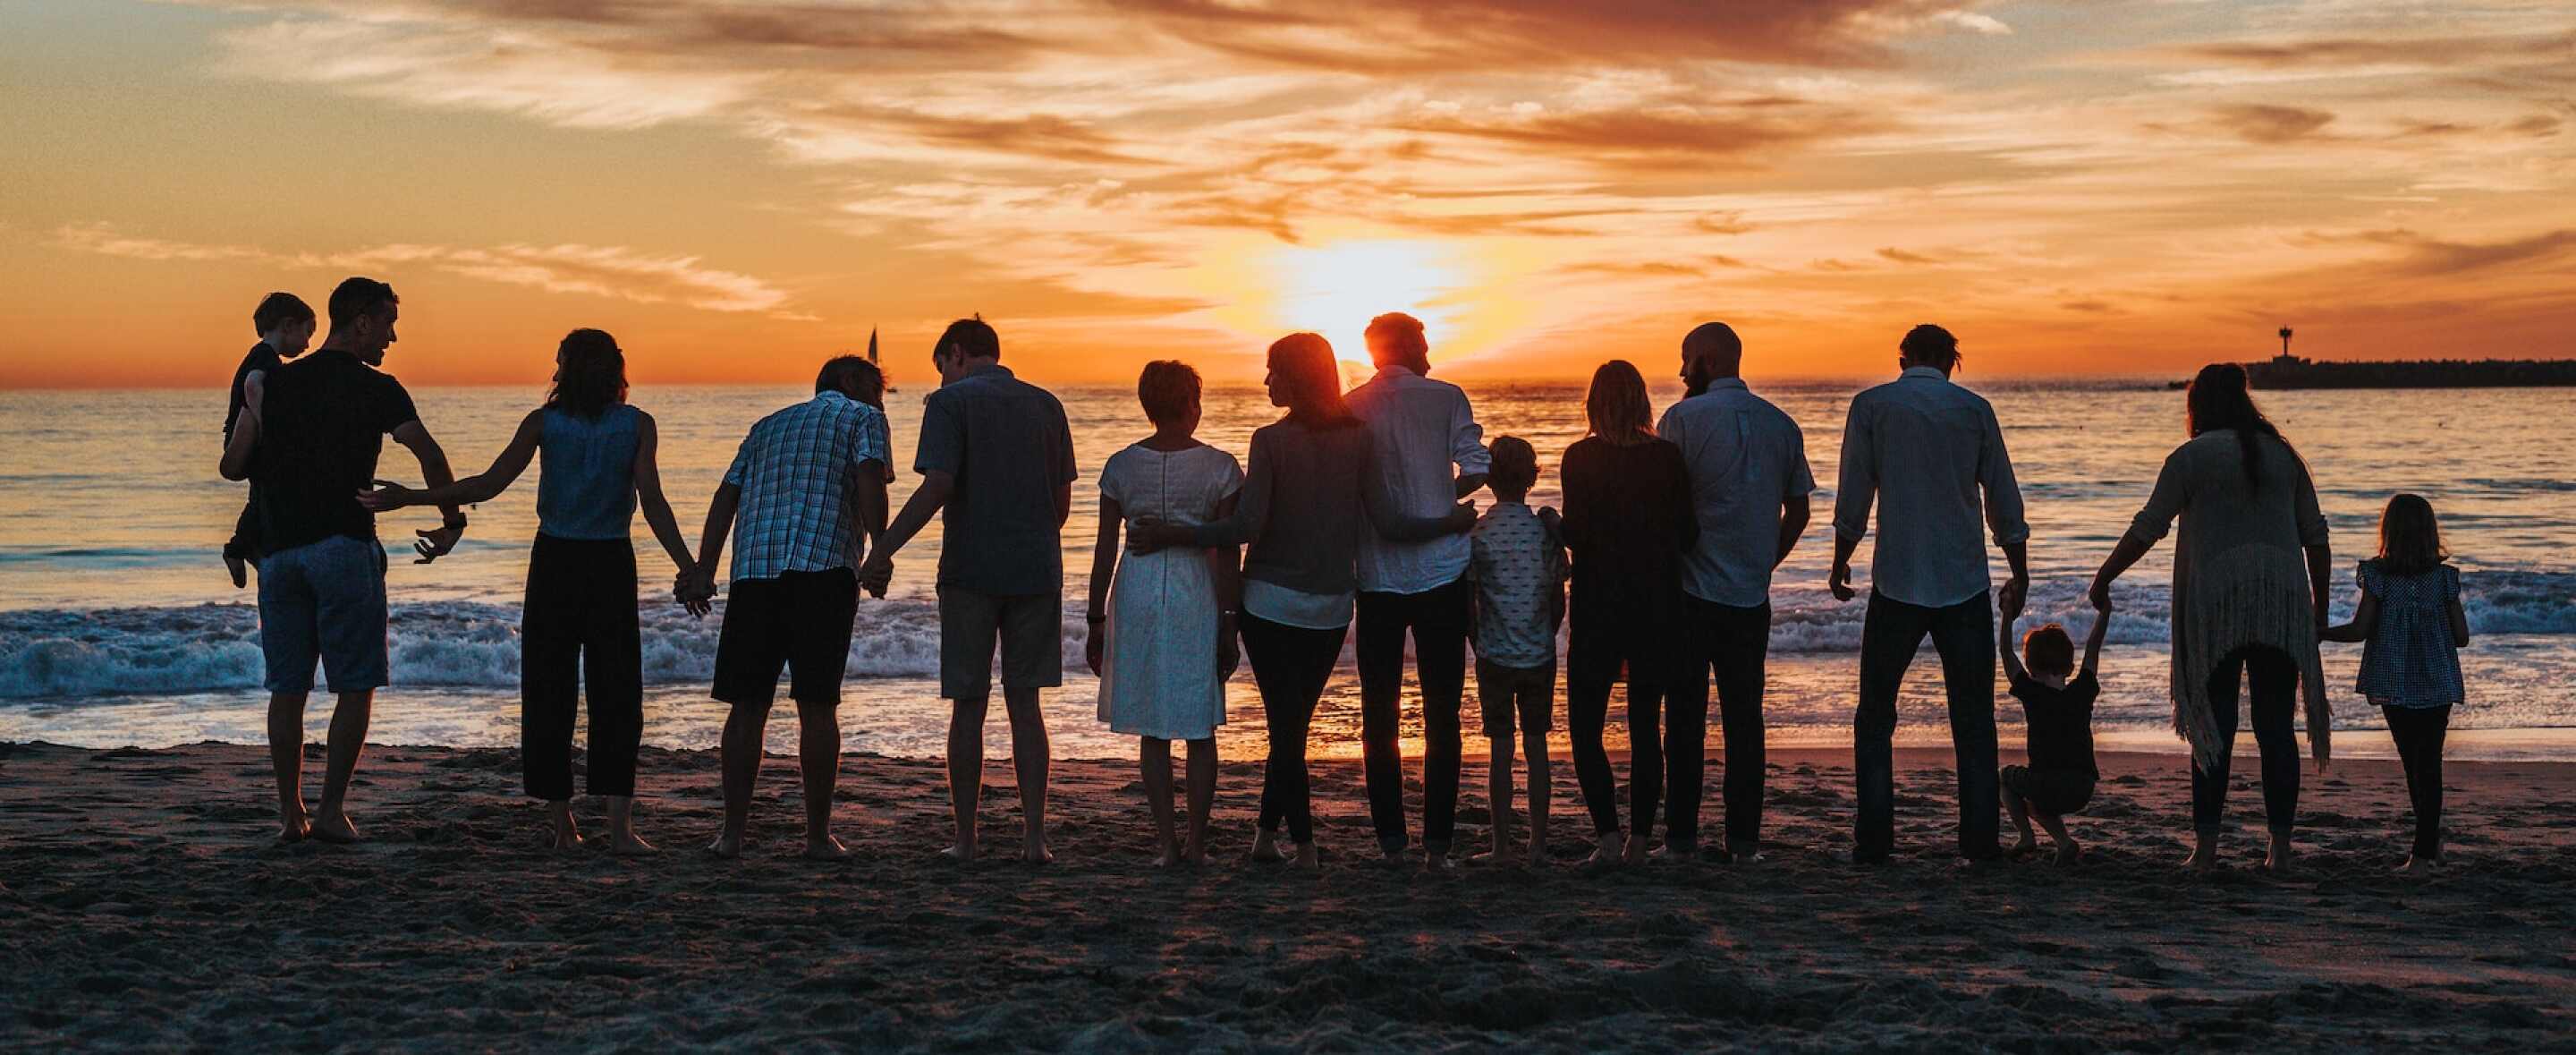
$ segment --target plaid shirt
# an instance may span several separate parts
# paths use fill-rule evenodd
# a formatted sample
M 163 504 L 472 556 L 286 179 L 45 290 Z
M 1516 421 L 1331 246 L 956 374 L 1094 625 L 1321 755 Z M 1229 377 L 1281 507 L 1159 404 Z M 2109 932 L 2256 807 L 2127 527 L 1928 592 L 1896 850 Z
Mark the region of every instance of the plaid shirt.
M 887 464 L 889 443 L 884 415 L 835 391 L 824 391 L 807 402 L 779 410 L 752 426 L 722 482 L 740 489 L 735 549 L 731 573 L 733 580 L 771 579 L 785 572 L 857 567 L 860 537 L 847 481 L 866 463 Z

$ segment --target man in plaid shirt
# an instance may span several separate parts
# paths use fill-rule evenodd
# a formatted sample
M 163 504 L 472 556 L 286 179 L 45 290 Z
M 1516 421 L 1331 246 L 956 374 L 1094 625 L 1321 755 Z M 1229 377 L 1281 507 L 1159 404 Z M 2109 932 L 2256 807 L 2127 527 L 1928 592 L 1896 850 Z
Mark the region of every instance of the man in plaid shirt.
M 711 503 L 694 576 L 684 577 L 675 591 L 692 612 L 705 614 L 715 591 L 712 570 L 740 519 L 727 608 L 722 622 L 712 696 L 732 706 L 722 736 L 724 827 L 710 849 L 719 856 L 734 857 L 741 849 L 768 716 L 783 667 L 791 674 L 790 696 L 798 706 L 808 857 L 828 859 L 848 856 L 828 828 L 841 744 L 837 713 L 859 589 L 856 573 L 867 547 L 886 529 L 887 422 L 874 404 L 884 391 L 881 373 L 865 359 L 844 355 L 825 364 L 811 400 L 774 412 L 752 427 Z

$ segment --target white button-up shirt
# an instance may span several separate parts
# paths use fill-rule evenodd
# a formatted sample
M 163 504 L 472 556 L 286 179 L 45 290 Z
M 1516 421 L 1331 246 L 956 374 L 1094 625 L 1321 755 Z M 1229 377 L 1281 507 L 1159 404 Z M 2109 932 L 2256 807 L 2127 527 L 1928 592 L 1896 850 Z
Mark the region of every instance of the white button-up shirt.
M 1857 541 L 1867 534 L 1873 500 L 1878 502 L 1878 534 L 1869 586 L 1894 600 L 1927 607 L 1945 607 L 1970 600 L 1991 587 L 1981 518 L 1998 545 L 2025 542 L 2029 535 L 2023 504 L 1995 414 L 1987 400 L 1951 382 L 1939 369 L 1918 366 L 1906 369 L 1898 380 L 1863 391 L 1853 399 L 1843 440 L 1834 526 L 1839 538 Z
M 1374 456 L 1394 512 L 1403 517 L 1445 516 L 1457 500 L 1456 480 L 1459 475 L 1487 473 L 1491 464 L 1466 395 L 1457 386 L 1427 378 L 1404 366 L 1386 366 L 1346 396 L 1350 408 L 1371 430 Z M 1468 536 L 1456 533 L 1425 542 L 1395 544 L 1364 530 L 1358 553 L 1358 582 L 1361 592 L 1422 593 L 1456 582 L 1467 572 L 1472 555 Z
M 1777 552 L 1783 502 L 1809 494 L 1816 488 L 1798 424 L 1776 406 L 1751 393 L 1740 377 L 1713 380 L 1706 391 L 1671 405 L 1658 425 L 1658 434 L 1680 448 L 1688 470 L 1699 529 L 1698 543 L 1685 555 L 1683 587 L 1690 596 L 1718 604 L 1749 608 L 1766 603 Z

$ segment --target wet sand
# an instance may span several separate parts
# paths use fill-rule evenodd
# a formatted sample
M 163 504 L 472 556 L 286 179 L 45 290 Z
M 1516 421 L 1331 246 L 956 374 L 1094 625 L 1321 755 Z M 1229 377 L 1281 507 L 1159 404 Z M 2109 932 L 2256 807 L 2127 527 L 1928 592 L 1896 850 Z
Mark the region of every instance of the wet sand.
M 1454 880 L 1392 875 L 1376 868 L 1356 763 L 1320 763 L 1316 790 L 1326 869 L 1318 879 L 1242 862 L 1260 781 L 1257 763 L 1223 766 L 1212 865 L 1168 874 L 1151 867 L 1149 825 L 1132 763 L 1058 763 L 1054 867 L 945 865 L 944 774 L 935 762 L 853 756 L 845 764 L 836 816 L 856 860 L 824 865 L 799 860 L 793 760 L 774 758 L 763 774 L 751 852 L 729 863 L 694 853 L 716 824 L 717 772 L 713 753 L 646 750 L 641 827 L 666 850 L 647 860 L 538 850 L 541 821 L 508 750 L 373 748 L 351 802 L 368 844 L 276 846 L 263 751 L 212 743 L 156 752 L 0 744 L 0 1047 L 351 1049 L 773 1048 L 1222 1050 L 1864 1048 L 2044 1051 L 2176 1048 L 2576 1048 L 2576 765 L 2454 762 L 2449 772 L 2453 864 L 2427 877 L 2395 877 L 2407 821 L 2403 779 L 2391 761 L 2353 761 L 2305 779 L 2298 874 L 2260 873 L 2260 801 L 2250 757 L 2240 764 L 2224 873 L 2181 873 L 2189 774 L 2173 755 L 2104 754 L 2102 792 L 2074 829 L 2092 853 L 2074 870 L 2031 862 L 1965 868 L 1953 861 L 1954 783 L 1945 751 L 1899 752 L 1899 860 L 1871 870 L 1846 865 L 1851 799 L 1847 751 L 1774 751 L 1765 864 L 1665 864 L 1595 876 L 1574 870 L 1587 831 L 1568 767 L 1558 774 L 1554 868 L 1464 870 Z M 995 765 L 982 818 L 988 850 L 1016 845 L 1017 811 L 1007 766 Z M 1460 837 L 1474 849 L 1486 832 L 1481 761 L 1472 761 Z M 1714 764 L 1703 826 L 1719 818 Z

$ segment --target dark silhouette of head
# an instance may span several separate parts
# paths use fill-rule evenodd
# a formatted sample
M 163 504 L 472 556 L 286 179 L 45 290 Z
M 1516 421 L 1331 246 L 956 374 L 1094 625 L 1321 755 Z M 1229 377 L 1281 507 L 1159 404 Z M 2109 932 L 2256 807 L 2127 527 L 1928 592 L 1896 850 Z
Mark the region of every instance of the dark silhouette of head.
M 814 389 L 817 394 L 827 391 L 836 391 L 855 401 L 881 409 L 885 384 L 882 372 L 878 365 L 859 355 L 841 355 L 828 360 L 819 371 Z
M 1188 364 L 1173 360 L 1150 361 L 1140 372 L 1137 389 L 1139 402 L 1147 416 L 1158 427 L 1194 430 L 1201 413 L 1202 381 L 1197 371 Z
M 1369 323 L 1364 334 L 1373 364 L 1379 367 L 1404 366 L 1426 377 L 1430 370 L 1424 326 L 1417 318 L 1403 312 L 1391 312 L 1376 316 Z
M 1518 436 L 1502 435 L 1492 440 L 1489 445 L 1490 464 L 1487 485 L 1499 501 L 1522 502 L 1536 482 L 1539 471 L 1536 453 L 1531 444 Z
M 1713 321 L 1696 326 L 1682 341 L 1682 376 L 1689 396 L 1702 394 L 1714 380 L 1740 376 L 1742 343 L 1735 331 L 1726 323 Z
M 2259 489 L 2262 482 L 2258 442 L 2259 436 L 2268 436 L 2288 446 L 2286 439 L 2251 399 L 2247 374 L 2238 363 L 2215 363 L 2202 367 L 2186 391 L 2187 432 L 2194 437 L 2218 430 L 2232 430 L 2238 439 L 2243 470 L 2249 488 Z
M 1585 404 L 1590 434 L 1620 447 L 1655 440 L 1651 408 L 1642 376 L 1634 365 L 1624 360 L 1613 360 L 1600 365 L 1593 376 Z
M 1273 405 L 1286 409 L 1288 419 L 1314 427 L 1337 426 L 1356 422 L 1343 397 L 1338 359 L 1326 338 L 1311 332 L 1297 332 L 1278 339 L 1267 349 L 1267 384 Z
M 2051 622 L 2027 631 L 2023 640 L 2024 662 L 2030 673 L 2044 676 L 2067 677 L 2074 673 L 2074 645 L 2070 635 L 2060 623 Z
M 1943 327 L 1932 324 L 1921 324 L 1912 328 L 1900 341 L 1901 367 L 1923 366 L 1941 370 L 1945 375 L 1954 371 L 1963 358 L 1956 337 Z
M 317 321 L 314 310 L 296 294 L 281 291 L 267 294 L 254 310 L 253 320 L 255 331 L 281 358 L 293 358 L 308 349 Z
M 588 419 L 595 419 L 613 405 L 625 402 L 628 391 L 624 355 L 613 337 L 604 331 L 584 328 L 572 331 L 559 343 L 556 372 L 545 406 Z
M 996 331 L 977 314 L 969 318 L 956 320 L 947 327 L 934 347 L 933 364 L 944 382 L 959 380 L 969 370 L 997 364 L 1001 355 Z
M 363 277 L 350 277 L 339 284 L 329 298 L 330 331 L 324 346 L 345 351 L 372 365 L 381 364 L 386 348 L 397 340 L 395 329 L 398 313 L 398 297 L 387 283 Z
M 2383 570 L 2392 575 L 2407 576 L 2427 573 L 2442 564 L 2450 555 L 2442 540 L 2435 512 L 2427 499 L 2412 493 L 2398 493 L 2387 502 L 2380 525 L 2378 557 Z

